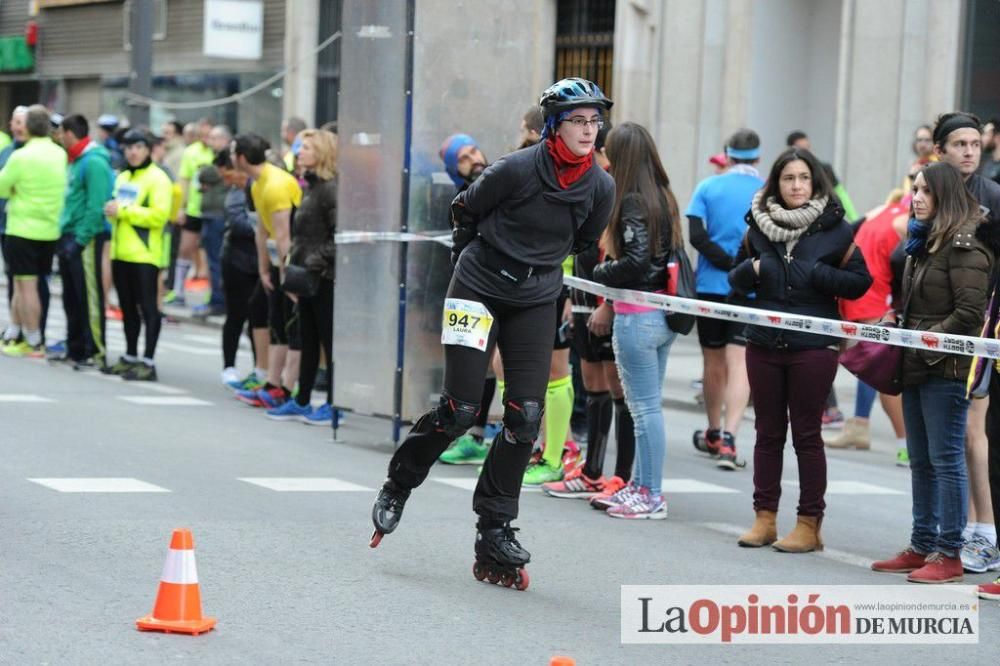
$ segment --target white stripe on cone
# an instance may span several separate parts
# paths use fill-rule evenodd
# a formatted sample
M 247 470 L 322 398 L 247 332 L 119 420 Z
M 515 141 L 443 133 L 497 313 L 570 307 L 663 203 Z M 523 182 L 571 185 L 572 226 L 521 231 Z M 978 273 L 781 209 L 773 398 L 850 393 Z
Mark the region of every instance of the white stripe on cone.
M 179 584 L 197 584 L 198 580 L 194 550 L 179 550 L 169 549 L 161 577 L 161 582 Z

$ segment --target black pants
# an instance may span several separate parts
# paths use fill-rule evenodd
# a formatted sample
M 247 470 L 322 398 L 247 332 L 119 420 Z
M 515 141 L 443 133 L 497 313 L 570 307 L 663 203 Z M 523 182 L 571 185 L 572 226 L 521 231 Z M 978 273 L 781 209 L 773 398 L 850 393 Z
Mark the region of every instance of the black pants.
M 255 274 L 249 274 L 239 270 L 230 263 L 223 261 L 221 266 L 226 318 L 222 329 L 222 340 L 224 368 L 234 367 L 241 333 L 246 329 L 253 348 L 253 338 L 247 323 L 250 318 L 251 299 L 260 277 Z
M 159 269 L 155 265 L 112 260 L 112 277 L 123 315 L 123 324 L 126 341 L 126 355 L 133 357 L 138 356 L 138 341 L 141 328 L 145 324 L 145 344 L 144 359 L 153 359 L 161 327 L 161 319 L 157 305 L 157 284 Z
M 453 278 L 446 297 L 481 302 L 494 317 L 486 351 L 455 345 L 445 345 L 444 395 L 464 403 L 478 405 L 482 397 L 484 381 L 494 346 L 498 344 L 503 358 L 505 381 L 505 405 L 530 400 L 543 404 L 547 386 L 555 331 L 555 302 L 525 307 L 511 306 L 480 295 Z M 488 454 L 473 497 L 473 510 L 487 521 L 505 522 L 517 517 L 519 496 L 524 472 L 531 455 L 533 442 L 519 442 L 508 436 L 512 407 L 506 407 L 504 418 L 505 429 L 497 437 Z M 421 423 L 430 423 L 438 410 L 433 410 L 419 420 L 393 457 L 389 466 L 389 478 L 402 488 L 411 489 L 423 482 L 434 463 L 453 438 L 438 428 L 421 428 Z
M 59 256 L 59 266 L 63 287 L 62 299 L 67 323 L 67 356 L 75 362 L 98 356 L 103 360 L 105 356 L 105 337 L 106 325 L 104 295 L 102 284 L 102 254 L 105 240 L 98 235 L 78 253 Z
M 994 520 L 998 533 L 1000 533 L 1000 376 L 994 367 L 991 372 L 989 395 L 990 402 L 987 413 L 986 422 L 986 430 L 988 441 L 988 471 Z
M 334 280 L 321 279 L 317 293 L 311 297 L 299 297 L 298 305 L 301 346 L 300 371 L 296 401 L 301 406 L 309 405 L 319 364 L 321 346 L 329 363 L 327 367 L 332 368 L 332 353 Z M 327 387 L 327 403 L 332 405 L 332 388 L 333 384 L 331 371 L 331 379 Z

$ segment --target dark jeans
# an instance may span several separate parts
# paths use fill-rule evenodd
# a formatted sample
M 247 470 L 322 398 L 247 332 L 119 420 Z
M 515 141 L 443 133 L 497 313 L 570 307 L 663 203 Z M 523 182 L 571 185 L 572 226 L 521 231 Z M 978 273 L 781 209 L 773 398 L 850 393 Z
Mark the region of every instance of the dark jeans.
M 225 225 L 224 218 L 220 216 L 203 216 L 202 221 L 202 244 L 206 252 L 209 268 L 211 293 L 209 305 L 214 306 L 222 306 L 224 302 L 224 293 L 222 283 L 222 267 L 221 258 Z
M 555 303 L 521 307 L 501 303 L 479 294 L 452 277 L 447 297 L 481 302 L 494 317 L 486 351 L 458 345 L 445 345 L 444 393 L 455 400 L 478 405 L 482 397 L 484 381 L 494 346 L 498 344 L 503 359 L 505 379 L 505 403 L 517 403 L 528 399 L 544 403 L 555 334 Z M 524 472 L 532 453 L 532 443 L 510 443 L 502 432 L 490 448 L 473 497 L 473 510 L 487 521 L 508 521 L 517 517 L 519 496 Z M 440 455 L 453 439 L 436 428 L 422 429 L 419 421 L 394 455 L 389 466 L 389 477 L 400 487 L 410 489 L 421 484 Z M 429 423 L 435 415 L 433 409 L 420 420 Z
M 123 326 L 126 339 L 126 355 L 133 357 L 138 356 L 138 340 L 143 323 L 145 326 L 145 343 L 144 358 L 153 359 L 161 327 L 161 319 L 157 304 L 157 284 L 159 269 L 155 265 L 112 260 L 112 275 L 123 317 Z
M 966 398 L 965 382 L 932 377 L 921 384 L 904 388 L 902 398 L 911 473 L 913 522 L 911 545 L 919 553 L 941 552 L 949 557 L 957 557 L 963 545 L 962 532 L 967 521 L 968 482 L 965 455 L 965 433 L 969 402 Z
M 321 347 L 325 353 L 328 364 L 328 368 L 332 369 L 333 308 L 334 300 L 334 281 L 325 278 L 320 280 L 319 287 L 316 294 L 311 297 L 300 297 L 298 303 L 301 346 L 300 371 L 296 401 L 301 406 L 309 405 L 319 364 Z M 332 390 L 333 384 L 331 371 L 331 379 L 327 387 L 327 403 L 332 405 Z
M 747 368 L 756 416 L 756 442 L 754 452 L 754 510 L 777 511 L 781 494 L 781 481 L 783 465 L 783 453 L 789 422 L 792 430 L 792 440 L 798 463 L 800 493 L 797 513 L 806 516 L 822 516 L 825 508 L 824 496 L 827 483 L 825 451 L 821 431 L 823 413 L 837 369 L 838 352 L 828 349 L 793 351 L 773 350 L 750 343 L 747 347 Z
M 988 469 L 994 520 L 998 533 L 1000 533 L 1000 375 L 995 367 L 991 371 L 991 377 L 989 393 L 990 401 L 987 414 L 986 430 L 989 444 L 988 453 Z
M 226 319 L 223 326 L 222 337 L 224 368 L 234 367 L 241 333 L 245 327 L 252 346 L 253 338 L 246 324 L 250 316 L 250 301 L 259 280 L 257 275 L 243 272 L 224 262 L 222 266 L 222 274 L 225 302 Z
M 63 288 L 62 300 L 67 321 L 67 355 L 71 360 L 80 361 L 96 356 L 104 358 L 106 323 L 104 297 L 102 283 L 102 254 L 105 240 L 98 235 L 77 253 L 59 255 L 59 265 Z

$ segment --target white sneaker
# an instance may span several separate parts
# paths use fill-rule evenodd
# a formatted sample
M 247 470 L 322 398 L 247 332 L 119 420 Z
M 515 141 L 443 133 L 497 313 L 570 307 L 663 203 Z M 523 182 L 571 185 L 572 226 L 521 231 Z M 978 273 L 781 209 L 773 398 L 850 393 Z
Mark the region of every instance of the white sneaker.
M 235 382 L 236 383 L 240 382 L 242 378 L 239 374 L 235 367 L 228 367 L 223 370 L 221 374 L 221 380 L 224 385 L 228 385 Z

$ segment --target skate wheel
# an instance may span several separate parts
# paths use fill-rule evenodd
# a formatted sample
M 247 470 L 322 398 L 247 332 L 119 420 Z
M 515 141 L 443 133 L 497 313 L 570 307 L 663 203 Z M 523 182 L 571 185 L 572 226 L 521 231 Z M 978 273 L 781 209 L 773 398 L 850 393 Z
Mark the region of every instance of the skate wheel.
M 377 530 L 375 530 L 372 535 L 370 542 L 370 548 L 375 548 L 379 545 L 381 541 L 384 536 L 385 535 Z
M 513 586 L 516 580 L 516 574 L 508 573 L 503 573 L 500 577 L 500 582 L 503 586 L 508 588 Z
M 486 577 L 486 571 L 484 566 L 481 563 L 477 562 L 473 566 L 473 572 L 474 578 L 478 581 L 482 582 Z
M 497 584 L 500 579 L 499 573 L 491 567 L 487 569 L 487 574 L 486 576 L 488 581 L 492 584 Z
M 528 588 L 530 580 L 527 570 L 522 568 L 517 570 L 516 577 L 514 584 L 515 589 L 522 591 L 526 590 Z

